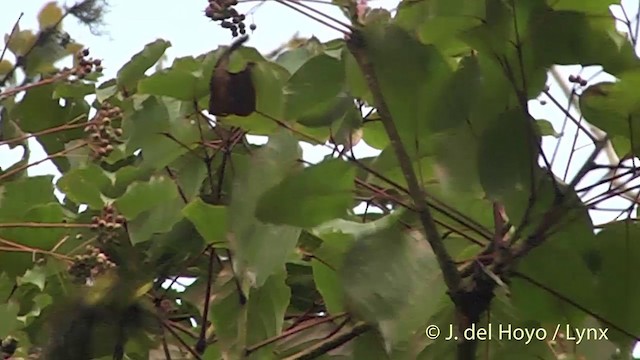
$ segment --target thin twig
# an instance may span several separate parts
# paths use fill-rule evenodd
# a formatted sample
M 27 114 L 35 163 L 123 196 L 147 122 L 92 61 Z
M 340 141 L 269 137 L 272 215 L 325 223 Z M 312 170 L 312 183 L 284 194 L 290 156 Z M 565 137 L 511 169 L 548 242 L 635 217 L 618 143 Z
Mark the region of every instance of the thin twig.
M 321 324 L 333 321 L 340 318 L 347 316 L 346 312 L 323 318 L 317 321 L 311 321 L 302 325 L 298 327 L 287 330 L 278 335 L 268 339 L 262 341 L 246 348 L 245 354 L 248 355 L 263 347 L 285 338 Z
M 0 228 L 91 228 L 95 226 L 91 224 L 60 223 L 52 223 L 30 222 L 22 222 L 18 223 L 0 223 Z
M 317 358 L 336 348 L 337 348 L 367 331 L 371 330 L 372 326 L 364 322 L 360 322 L 348 330 L 340 333 L 333 337 L 318 343 L 298 353 L 284 359 L 287 360 L 308 360 Z
M 40 160 L 17 167 L 1 175 L 0 176 L 0 181 L 10 177 L 17 173 L 18 173 L 27 169 L 30 167 L 38 165 L 47 161 L 64 155 L 72 151 L 76 150 L 85 146 L 87 146 L 87 142 L 83 141 L 81 143 L 61 151 L 48 156 Z
M 294 6 L 290 5 L 288 1 L 280 0 L 275 0 L 275 1 L 296 11 L 332 29 L 339 32 L 344 34 L 347 35 L 347 32 L 333 25 L 332 25 L 325 21 L 314 16 L 299 9 Z
M 1 62 L 4 58 L 5 54 L 9 44 L 13 38 L 18 28 L 19 24 L 20 21 L 24 14 L 25 13 L 21 12 L 13 26 L 12 30 L 7 39 L 4 46 L 1 54 L 0 55 L 0 60 Z

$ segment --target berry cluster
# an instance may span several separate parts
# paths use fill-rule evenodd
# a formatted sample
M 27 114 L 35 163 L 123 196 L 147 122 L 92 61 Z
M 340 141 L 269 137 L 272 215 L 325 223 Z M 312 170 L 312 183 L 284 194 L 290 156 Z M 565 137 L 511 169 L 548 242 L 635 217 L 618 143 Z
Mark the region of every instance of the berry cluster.
M 73 262 L 68 269 L 68 272 L 76 283 L 84 284 L 107 271 L 116 267 L 100 249 L 91 245 L 87 245 L 85 254 L 75 256 Z
M 88 58 L 89 54 L 89 49 L 84 49 L 76 54 L 77 65 L 72 69 L 64 69 L 70 72 L 71 75 L 75 75 L 76 78 L 80 79 L 84 79 L 86 76 L 94 71 L 99 73 L 103 71 L 102 61 L 99 59 Z
M 105 244 L 113 241 L 119 234 L 115 231 L 122 229 L 125 219 L 122 215 L 117 214 L 115 208 L 110 203 L 103 208 L 100 216 L 92 216 L 92 227 L 98 230 L 98 241 L 103 244 Z
M 120 108 L 111 106 L 109 103 L 103 103 L 101 108 L 89 125 L 84 128 L 85 133 L 89 136 L 91 148 L 93 149 L 93 156 L 97 159 L 108 156 L 114 149 L 112 142 L 118 142 L 123 133 L 122 129 L 118 127 L 114 128 L 112 122 L 115 119 L 122 117 L 122 112 Z
M 584 79 L 579 76 L 570 75 L 568 79 L 570 83 L 576 83 L 583 87 L 587 85 L 588 81 Z
M 205 16 L 215 21 L 220 21 L 220 26 L 231 31 L 233 37 L 246 34 L 246 25 L 244 22 L 247 17 L 243 14 L 239 14 L 237 10 L 232 7 L 238 4 L 238 0 L 209 0 L 209 4 L 205 11 Z M 256 25 L 252 23 L 249 27 L 252 31 L 256 29 Z

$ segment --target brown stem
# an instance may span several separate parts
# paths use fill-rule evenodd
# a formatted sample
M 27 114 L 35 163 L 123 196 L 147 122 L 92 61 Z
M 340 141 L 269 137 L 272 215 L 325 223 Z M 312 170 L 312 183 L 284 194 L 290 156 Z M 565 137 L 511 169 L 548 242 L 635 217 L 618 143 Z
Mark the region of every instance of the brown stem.
M 361 34 L 355 31 L 347 43 L 347 45 L 357 62 L 365 77 L 374 99 L 374 103 L 389 138 L 408 186 L 409 192 L 417 210 L 428 241 L 438 261 L 446 284 L 450 293 L 454 297 L 460 290 L 461 277 L 453 261 L 448 253 L 440 236 L 426 200 L 426 193 L 420 185 L 413 169 L 411 160 L 403 145 L 394 120 L 389 110 L 376 77 L 375 71 L 365 52 L 363 40 Z
M 301 326 L 287 330 L 278 335 L 260 342 L 254 345 L 247 347 L 244 354 L 248 355 L 257 350 L 263 347 L 290 336 L 305 330 L 324 323 L 330 322 L 339 318 L 343 317 L 347 315 L 346 313 L 342 313 L 335 315 L 301 325 Z
M 90 228 L 95 226 L 91 224 L 84 224 L 62 223 L 51 223 L 29 222 L 25 222 L 23 223 L 0 223 L 0 228 Z
M 10 177 L 32 166 L 38 165 L 42 163 L 57 157 L 63 156 L 68 153 L 75 150 L 83 147 L 87 145 L 87 143 L 83 141 L 83 142 L 77 145 L 61 151 L 48 156 L 38 161 L 20 166 L 5 173 L 0 176 L 0 181 Z
M 340 333 L 332 337 L 318 343 L 298 353 L 284 359 L 286 360 L 308 360 L 316 358 L 344 344 L 372 328 L 372 326 L 363 322 L 360 322 L 348 330 Z
M 20 92 L 30 90 L 30 89 L 50 84 L 66 78 L 71 75 L 71 71 L 67 70 L 48 78 L 43 79 L 34 83 L 28 84 L 22 86 L 18 86 L 14 88 L 11 88 L 5 91 L 0 93 L 0 100 L 4 99 L 4 98 L 12 96 Z

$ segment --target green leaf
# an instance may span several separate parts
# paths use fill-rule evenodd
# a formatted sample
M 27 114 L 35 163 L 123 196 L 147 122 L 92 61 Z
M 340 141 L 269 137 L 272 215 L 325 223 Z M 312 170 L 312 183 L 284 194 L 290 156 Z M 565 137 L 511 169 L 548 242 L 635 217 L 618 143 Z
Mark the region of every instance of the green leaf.
M 186 219 L 181 219 L 177 221 L 174 219 L 169 219 L 169 223 L 175 223 L 168 232 L 159 234 L 152 234 L 148 252 L 149 256 L 150 270 L 162 274 L 172 273 L 170 271 L 183 271 L 185 263 L 190 263 L 200 256 L 205 247 L 205 242 L 191 222 Z M 145 235 L 140 231 L 135 234 L 133 243 L 139 243 L 138 239 L 143 239 Z M 158 228 L 158 232 L 164 232 L 164 229 Z M 172 215 L 176 213 L 168 213 Z
M 298 118 L 298 123 L 307 127 L 315 128 L 318 127 L 328 127 L 342 119 L 348 114 L 349 110 L 354 109 L 354 99 L 351 97 L 343 94 L 334 98 L 326 103 L 326 108 L 317 111 Z
M 552 136 L 555 138 L 560 138 L 562 134 L 556 132 L 552 124 L 547 120 L 541 119 L 537 119 L 536 121 L 536 125 L 540 135 L 543 136 Z
M 569 189 L 566 184 L 558 183 L 554 184 L 548 175 L 537 182 L 535 201 L 531 201 L 530 189 L 525 188 L 506 196 L 504 202 L 507 215 L 514 225 L 525 227 L 521 229 L 522 237 L 528 239 L 542 226 L 548 230 L 543 232 L 544 242 L 535 248 L 519 261 L 516 270 L 527 278 L 515 277 L 510 285 L 514 304 L 523 317 L 543 322 L 562 321 L 566 323 L 577 324 L 584 318 L 584 313 L 545 289 L 552 289 L 563 296 L 584 307 L 591 308 L 596 291 L 588 263 L 594 242 L 593 225 L 587 209 L 573 189 Z M 564 197 L 562 205 L 558 204 L 556 193 L 556 185 Z
M 363 129 L 363 138 L 368 145 L 377 149 L 382 149 L 386 148 L 389 144 L 389 139 L 387 134 L 381 121 L 377 120 L 375 121 L 368 121 L 364 122 Z
M 478 166 L 481 183 L 487 193 L 492 197 L 497 197 L 513 189 L 530 189 L 533 175 L 532 169 L 537 167 L 538 143 L 540 138 L 533 134 L 533 127 L 528 118 L 523 117 L 521 109 L 513 109 L 504 113 L 495 121 L 493 125 L 486 129 L 480 140 L 478 158 Z
M 531 27 L 529 38 L 531 42 L 528 47 L 537 63 L 543 66 L 554 64 L 565 65 L 565 64 L 598 65 L 603 66 L 605 71 L 616 76 L 620 72 L 639 66 L 633 50 L 630 46 L 624 44 L 619 45 L 615 39 L 617 34 L 613 21 L 609 16 L 603 17 L 572 11 L 549 11 L 545 9 L 541 9 L 532 14 L 529 21 Z M 559 26 L 567 29 L 561 33 L 553 31 Z
M 433 294 L 444 294 L 445 289 L 437 262 L 425 239 L 412 232 L 405 232 L 402 225 L 394 224 L 373 234 L 360 238 L 345 256 L 343 265 L 339 272 L 343 284 L 348 306 L 353 312 L 366 320 L 380 324 L 382 332 L 388 342 L 394 343 L 405 339 L 424 325 L 436 311 L 440 297 Z
M 72 120 L 77 120 L 87 116 L 90 108 L 86 101 L 82 99 L 76 99 L 72 101 L 66 101 L 63 107 L 58 99 L 54 99 L 53 93 L 57 84 L 49 84 L 30 89 L 19 103 L 11 110 L 10 115 L 24 132 L 35 133 L 66 124 Z M 38 136 L 37 140 L 42 144 L 46 152 L 51 155 L 66 149 L 64 144 L 87 136 L 81 127 L 64 131 L 58 131 Z M 65 172 L 69 167 L 69 160 L 63 156 L 55 156 L 52 160 L 60 172 Z
M 95 84 L 83 82 L 76 82 L 74 83 L 62 83 L 57 85 L 53 93 L 53 99 L 66 98 L 82 98 L 87 95 L 95 93 Z
M 212 299 L 210 306 L 209 317 L 216 329 L 216 337 L 219 339 L 220 349 L 222 353 L 239 358 L 244 353 L 245 349 L 246 340 L 245 336 L 239 336 L 239 334 L 245 334 L 247 330 L 246 317 L 247 307 L 240 302 L 240 297 L 239 290 L 234 278 L 234 272 L 227 266 L 221 272 L 212 288 L 212 293 L 217 294 Z
M 73 169 L 62 176 L 57 183 L 57 187 L 67 196 L 75 202 L 81 204 L 86 204 L 91 208 L 95 209 L 100 208 L 105 204 L 102 195 L 102 191 L 107 187 L 111 185 L 111 181 L 101 168 L 91 163 L 87 167 Z
M 264 193 L 258 202 L 256 210 L 256 217 L 262 221 L 275 224 L 284 224 L 306 228 L 312 227 L 334 218 L 344 216 L 351 205 L 354 188 L 355 168 L 348 163 L 340 159 L 333 159 L 305 168 L 302 172 L 294 174 L 286 178 L 276 186 Z
M 421 41 L 426 44 L 433 44 L 448 54 L 458 54 L 464 51 L 467 46 L 459 39 L 459 35 L 466 30 L 481 24 L 482 20 L 486 15 L 486 10 L 485 1 L 467 0 L 435 0 L 428 3 L 404 3 L 399 8 L 398 21 L 402 24 L 410 25 L 409 17 L 418 15 L 422 12 L 421 16 L 413 20 L 420 23 L 416 27 Z
M 455 193 L 463 192 L 467 201 L 473 196 L 469 190 L 476 188 L 479 183 L 478 170 L 479 165 L 476 157 L 478 152 L 479 141 L 472 128 L 466 124 L 459 127 L 442 132 L 432 137 L 431 141 L 434 147 L 434 153 L 435 157 L 434 161 L 435 173 L 441 188 L 440 190 L 447 195 L 456 195 Z M 451 197 L 447 200 L 452 201 Z
M 174 226 L 182 218 L 181 209 L 184 204 L 178 196 L 169 201 L 165 201 L 161 206 L 156 206 L 151 209 L 141 213 L 132 220 L 127 222 L 127 227 L 131 243 L 136 244 L 150 240 L 153 235 L 169 232 Z M 145 209 L 148 206 L 144 205 Z
M 155 73 L 147 78 L 141 80 L 138 84 L 138 91 L 142 93 L 160 96 L 167 96 L 186 101 L 193 101 L 207 95 L 208 91 L 207 83 L 199 80 L 203 78 L 202 69 L 202 64 L 191 57 L 183 57 L 175 60 L 171 68 L 165 69 Z
M 607 82 L 596 84 L 584 90 L 580 98 L 580 108 L 583 115 L 590 123 L 607 132 L 608 136 L 623 137 L 630 141 L 626 145 L 631 144 L 631 150 L 636 154 L 640 152 L 640 145 L 636 142 L 640 134 L 640 128 L 637 124 L 637 120 L 640 115 L 639 97 L 635 87 L 640 85 L 640 71 L 629 71 L 620 75 L 620 81 L 615 83 Z
M 246 335 L 248 344 L 255 344 L 278 335 L 281 333 L 285 313 L 289 304 L 291 291 L 285 283 L 286 276 L 286 272 L 282 271 L 269 277 L 261 287 L 256 289 L 252 289 L 248 297 L 247 310 L 247 333 Z M 266 346 L 252 354 L 250 358 L 259 359 L 264 359 L 269 358 L 273 351 L 273 345 L 271 346 Z
M 118 92 L 117 83 L 117 79 L 111 79 L 106 81 L 101 84 L 95 89 L 96 99 L 101 103 L 110 98 Z
M 63 238 L 67 231 L 63 228 L 18 227 L 14 228 L 0 229 L 0 238 L 9 240 L 28 248 L 34 248 L 49 251 L 55 247 Z M 0 205 L 2 212 L 7 211 L 13 208 L 17 211 L 12 214 L 4 216 L 0 216 L 0 220 L 10 221 L 42 223 L 61 223 L 65 218 L 63 209 L 56 198 L 51 202 L 30 206 L 26 211 L 24 208 L 9 206 L 5 207 Z M 22 276 L 29 269 L 33 267 L 33 254 L 29 252 L 8 252 L 0 251 L 0 269 L 8 273 L 13 276 Z M 24 206 L 25 202 L 21 204 L 15 204 Z M 38 199 L 42 202 L 43 198 Z
M 313 56 L 312 52 L 306 48 L 302 47 L 298 48 L 284 52 L 277 57 L 276 62 L 278 64 L 285 68 L 288 72 L 292 74 L 299 70 L 311 56 Z
M 40 29 L 43 30 L 60 24 L 60 23 L 63 18 L 63 10 L 59 7 L 55 1 L 53 1 L 46 4 L 40 11 L 38 15 L 38 20 Z
M 635 305 L 640 298 L 640 292 L 633 280 L 633 275 L 637 266 L 637 260 L 640 255 L 640 245 L 635 241 L 640 235 L 640 227 L 638 223 L 627 221 L 617 221 L 606 225 L 604 229 L 596 236 L 595 246 L 590 254 L 592 270 L 596 277 L 596 288 L 593 293 L 597 299 L 594 311 L 600 316 L 626 331 L 633 334 L 640 332 L 640 312 Z M 615 330 L 606 324 L 600 324 L 609 329 L 609 339 L 623 347 L 632 346 L 633 340 Z M 624 294 L 624 296 L 610 296 L 613 294 Z
M 134 89 L 137 82 L 144 77 L 145 72 L 155 64 L 162 56 L 166 50 L 171 46 L 171 42 L 159 39 L 146 45 L 142 51 L 134 55 L 117 73 L 117 83 L 120 90 L 131 91 Z
M 379 334 L 369 331 L 356 338 L 354 341 L 353 357 L 359 359 L 381 359 L 379 360 L 391 359 L 386 351 L 384 341 Z
M 37 266 L 33 268 L 28 270 L 27 270 L 23 276 L 19 280 L 19 285 L 26 284 L 31 284 L 36 285 L 42 292 L 44 289 L 47 274 L 45 268 L 41 266 Z
M 33 88 L 26 92 L 22 101 L 20 101 L 12 111 L 11 117 L 20 119 L 18 124 L 23 131 L 28 132 L 38 132 L 64 123 L 67 118 L 67 113 L 66 108 L 60 105 L 59 100 L 55 100 L 53 94 L 56 86 L 53 84 Z
M 236 253 L 236 262 L 248 273 L 255 278 L 254 286 L 259 287 L 265 282 L 268 277 L 282 269 L 287 258 L 294 248 L 301 230 L 292 226 L 267 224 L 261 222 L 255 218 L 256 206 L 261 196 L 266 190 L 280 182 L 287 175 L 299 167 L 300 149 L 296 139 L 289 133 L 283 130 L 271 137 L 266 146 L 253 153 L 249 166 L 238 173 L 234 183 L 228 215 L 230 230 L 233 234 L 231 244 Z
M 20 323 L 17 318 L 19 310 L 19 305 L 13 301 L 0 304 L 0 318 L 4 319 L 0 324 L 0 339 L 12 334 L 16 330 L 20 328 Z
M 595 15 L 610 16 L 611 14 L 609 8 L 614 3 L 610 0 L 594 0 L 590 1 L 572 0 L 548 0 L 549 5 L 555 10 L 571 10 L 585 13 L 586 14 Z
M 440 114 L 432 112 L 437 105 L 439 107 L 441 91 L 449 80 L 452 73 L 451 69 L 445 60 L 435 47 L 422 44 L 407 32 L 395 25 L 381 26 L 383 25 L 367 26 L 364 33 L 365 40 L 367 45 L 366 52 L 374 68 L 379 85 L 394 122 L 404 141 L 408 144 L 415 144 L 416 135 L 428 135 L 430 126 Z
M 319 55 L 310 59 L 299 69 L 290 78 L 284 90 L 286 109 L 285 113 L 287 119 L 295 119 L 324 111 L 331 105 L 329 105 L 343 88 L 345 79 L 344 69 L 339 60 L 327 55 Z
M 13 36 L 9 36 L 9 34 L 5 34 L 5 43 L 7 44 L 7 48 L 16 56 L 24 56 L 34 45 L 37 39 L 35 34 L 30 30 L 20 30 L 18 26 L 15 33 L 14 31 Z
M 345 47 L 342 52 L 342 56 L 341 56 L 345 69 L 345 83 L 350 95 L 364 100 L 371 105 L 374 102 L 366 80 L 357 62 L 349 50 Z
M 26 212 L 33 207 L 57 201 L 53 193 L 53 176 L 48 175 L 44 176 L 33 176 L 2 184 L 0 184 L 0 219 L 7 221 L 21 221 Z
M 225 237 L 227 222 L 227 208 L 224 206 L 209 205 L 198 198 L 197 199 L 188 204 L 182 211 L 185 217 L 193 223 L 198 231 L 206 241 L 209 244 L 225 241 Z
M 207 176 L 207 168 L 204 164 L 203 159 L 197 156 L 193 152 L 189 152 L 177 159 L 169 166 L 178 185 L 187 200 L 191 200 L 200 193 L 201 188 L 203 181 Z
M 191 148 L 195 147 L 195 143 L 199 140 L 199 129 L 197 123 L 191 121 L 180 113 L 183 102 L 178 101 L 164 100 L 154 97 L 148 97 L 142 103 L 142 107 L 123 119 L 123 129 L 125 134 L 131 134 L 126 144 L 126 153 L 131 154 L 140 149 L 142 150 L 142 167 L 153 170 L 162 168 L 168 165 Z M 173 139 L 165 135 L 170 134 Z
M 148 182 L 136 182 L 129 186 L 125 194 L 114 202 L 119 212 L 127 219 L 133 219 L 142 213 L 155 207 L 166 204 L 168 202 L 177 198 L 178 194 L 175 183 L 169 178 L 162 176 L 155 176 L 150 178 Z
M 348 250 L 354 243 L 355 237 L 336 232 L 334 233 L 326 233 L 321 235 L 323 242 L 321 246 L 314 253 L 314 260 L 312 264 L 314 280 L 317 288 L 321 295 L 330 314 L 336 314 L 345 311 L 344 298 L 344 287 L 342 283 L 340 275 L 337 270 L 343 266 L 344 257 Z

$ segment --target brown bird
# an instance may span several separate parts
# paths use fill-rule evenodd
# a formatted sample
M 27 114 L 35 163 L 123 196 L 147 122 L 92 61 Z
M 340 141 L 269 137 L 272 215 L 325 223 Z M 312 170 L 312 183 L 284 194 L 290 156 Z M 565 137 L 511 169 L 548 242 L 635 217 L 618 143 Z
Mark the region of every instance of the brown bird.
M 248 35 L 244 35 L 236 40 L 225 50 L 217 61 L 212 74 L 210 82 L 210 88 L 209 113 L 216 116 L 226 116 L 231 115 L 244 116 L 248 116 L 256 110 L 256 96 L 251 74 L 251 71 L 255 63 L 249 62 L 244 70 L 237 73 L 229 73 L 228 68 L 231 54 L 241 46 L 248 40 Z

